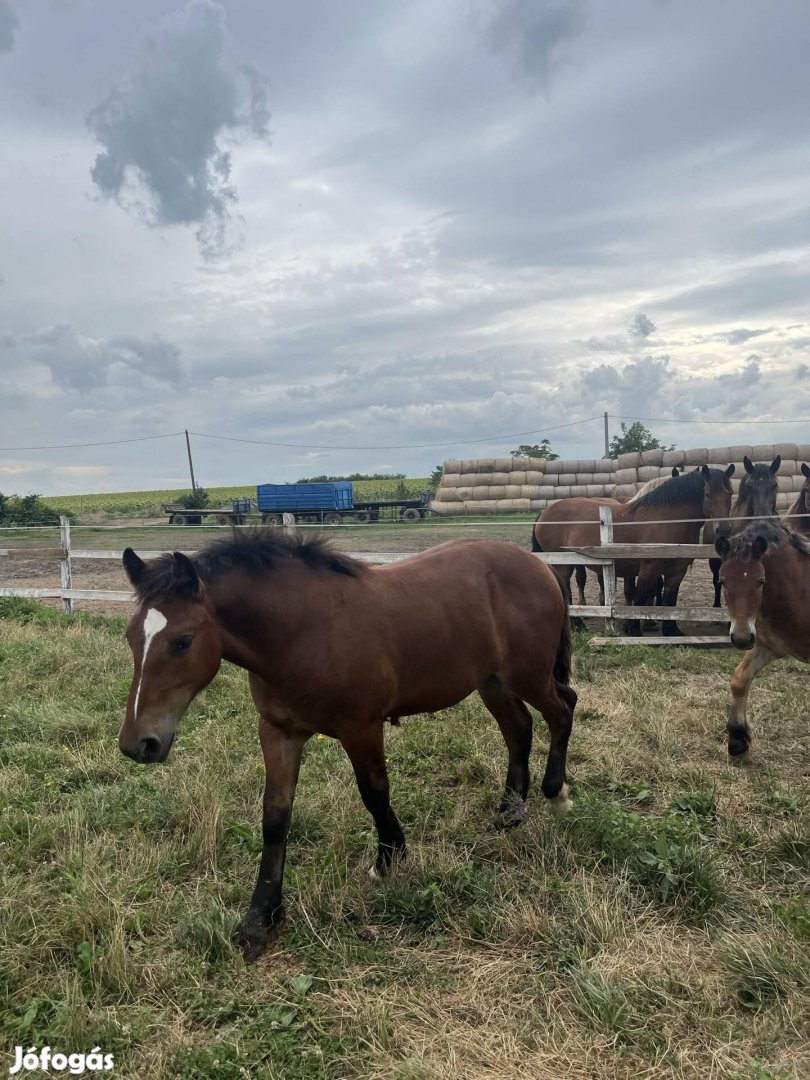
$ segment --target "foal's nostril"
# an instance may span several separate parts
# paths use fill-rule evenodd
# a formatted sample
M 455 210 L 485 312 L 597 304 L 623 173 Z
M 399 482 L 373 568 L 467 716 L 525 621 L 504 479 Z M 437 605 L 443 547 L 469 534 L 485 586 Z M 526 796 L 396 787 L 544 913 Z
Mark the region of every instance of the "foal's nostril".
M 161 757 L 162 747 L 160 740 L 154 736 L 146 736 L 139 741 L 136 751 L 136 759 L 142 762 L 152 762 L 157 760 Z

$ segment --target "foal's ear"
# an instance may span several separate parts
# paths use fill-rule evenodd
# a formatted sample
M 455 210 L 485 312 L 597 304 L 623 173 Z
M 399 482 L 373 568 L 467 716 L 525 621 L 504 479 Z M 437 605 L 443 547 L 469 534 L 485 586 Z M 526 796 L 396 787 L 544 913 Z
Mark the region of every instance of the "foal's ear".
M 701 472 L 705 482 L 710 479 L 710 471 L 708 465 L 704 464 L 701 468 Z
M 748 474 L 752 474 L 754 470 L 754 466 L 748 456 L 744 456 L 743 460 L 743 464 L 745 469 Z
M 781 463 L 781 455 L 777 455 L 772 462 L 770 466 L 770 471 L 773 476 L 777 473 Z
M 129 580 L 133 586 L 137 586 L 143 578 L 146 570 L 146 563 L 137 555 L 133 549 L 128 547 L 123 551 L 123 565 Z
M 725 471 L 725 475 L 728 479 L 733 476 L 735 472 L 735 464 L 731 463 Z
M 810 466 L 806 463 L 802 463 L 801 468 L 801 472 L 806 478 L 810 479 Z
M 672 478 L 678 477 L 680 474 L 679 470 L 676 466 L 672 468 L 672 472 L 671 474 Z
M 755 559 L 759 559 L 767 552 L 768 542 L 763 536 L 757 536 L 753 542 L 752 547 L 752 554 Z
M 715 542 L 715 549 L 718 555 L 724 557 L 730 552 L 730 544 L 728 540 L 725 536 L 719 536 Z
M 188 595 L 193 595 L 199 591 L 200 581 L 195 567 L 191 559 L 181 552 L 174 552 L 172 558 L 172 574 L 175 585 Z

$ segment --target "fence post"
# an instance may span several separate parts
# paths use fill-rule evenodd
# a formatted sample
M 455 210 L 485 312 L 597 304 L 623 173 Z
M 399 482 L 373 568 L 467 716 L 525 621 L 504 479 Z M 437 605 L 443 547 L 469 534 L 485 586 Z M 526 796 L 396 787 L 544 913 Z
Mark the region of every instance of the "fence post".
M 63 555 L 60 566 L 61 589 L 66 590 L 72 588 L 70 521 L 67 516 L 60 515 L 60 542 L 63 549 Z M 62 610 L 69 614 L 73 614 L 73 599 L 62 597 Z
M 286 512 L 282 514 L 284 531 L 286 535 L 291 536 L 295 534 L 295 518 L 294 514 Z
M 612 633 L 616 630 L 613 618 L 613 611 L 616 601 L 616 584 L 615 561 L 611 560 L 609 564 L 602 567 L 604 590 L 604 604 L 610 609 L 611 614 L 606 620 L 605 627 L 607 632 Z M 600 545 L 613 544 L 613 528 L 612 511 L 609 506 L 600 506 L 599 510 L 600 522 Z

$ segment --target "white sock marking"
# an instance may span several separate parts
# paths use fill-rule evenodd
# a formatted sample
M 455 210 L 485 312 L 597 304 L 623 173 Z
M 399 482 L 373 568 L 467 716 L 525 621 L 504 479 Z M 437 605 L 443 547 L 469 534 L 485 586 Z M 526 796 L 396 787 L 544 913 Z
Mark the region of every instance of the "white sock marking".
M 159 610 L 149 608 L 143 622 L 144 638 L 144 647 L 141 665 L 141 669 L 134 706 L 134 719 L 137 719 L 138 706 L 142 680 L 146 661 L 150 646 L 154 637 L 166 627 L 167 619 Z

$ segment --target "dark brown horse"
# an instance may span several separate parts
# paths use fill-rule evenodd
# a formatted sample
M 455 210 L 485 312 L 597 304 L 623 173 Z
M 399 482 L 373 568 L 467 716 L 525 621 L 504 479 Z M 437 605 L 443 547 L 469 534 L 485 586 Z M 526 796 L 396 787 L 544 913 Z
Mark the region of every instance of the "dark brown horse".
M 553 551 L 599 545 L 599 506 L 610 505 L 613 514 L 615 543 L 661 543 L 682 544 L 697 543 L 702 525 L 710 518 L 725 522 L 729 515 L 732 495 L 730 481 L 735 466 L 730 465 L 725 471 L 704 466 L 699 470 L 668 479 L 642 497 L 625 504 L 603 499 L 571 498 L 558 501 L 545 509 L 534 523 L 532 550 Z M 625 578 L 625 595 L 629 603 L 641 606 L 649 604 L 654 597 L 659 576 L 664 580 L 662 602 L 663 606 L 674 606 L 677 601 L 678 589 L 692 560 L 621 559 L 616 561 L 616 575 Z M 571 566 L 561 566 L 556 570 L 570 593 Z M 673 620 L 664 620 L 663 633 L 670 636 L 680 633 Z M 628 633 L 641 633 L 640 622 L 632 621 L 625 626 Z M 628 596 L 627 579 L 636 577 L 633 596 Z
M 729 754 L 737 758 L 748 751 L 751 737 L 747 716 L 747 700 L 752 680 L 773 660 L 787 655 L 810 663 L 810 541 L 778 525 L 764 521 L 751 524 L 741 533 L 729 539 L 720 537 L 714 545 L 722 560 L 721 577 L 726 603 L 731 618 L 730 641 L 738 648 L 747 651 L 731 678 L 732 703 L 727 724 Z
M 737 533 L 744 529 L 752 518 L 768 518 L 776 516 L 776 503 L 778 491 L 777 473 L 781 463 L 781 456 L 777 455 L 770 465 L 761 463 L 753 464 L 746 455 L 743 460 L 746 475 L 742 477 L 738 494 L 731 508 L 730 519 L 731 533 Z M 709 565 L 712 574 L 714 591 L 714 607 L 721 608 L 721 588 L 719 580 L 720 560 L 710 558 Z M 714 528 L 708 525 L 704 530 L 704 543 L 709 544 L 715 541 Z
M 785 523 L 794 531 L 806 536 L 810 536 L 810 466 L 804 462 L 801 466 L 802 473 L 805 477 L 805 481 L 800 491 L 797 499 L 787 512 Z
M 566 604 L 557 579 L 543 563 L 511 544 L 474 540 L 452 541 L 396 564 L 372 567 L 329 548 L 324 541 L 281 536 L 271 529 L 215 542 L 190 559 L 179 552 L 147 563 L 127 548 L 123 562 L 139 603 L 126 631 L 134 660 L 134 674 L 118 744 L 125 754 L 144 763 L 165 761 L 175 737 L 178 721 L 194 696 L 214 678 L 223 658 L 248 670 L 266 771 L 261 865 L 251 903 L 239 926 L 239 939 L 248 959 L 259 955 L 282 912 L 282 879 L 291 810 L 304 743 L 317 732 L 339 740 L 349 756 L 364 804 L 377 825 L 378 847 L 373 876 L 383 875 L 394 857 L 404 854 L 406 840 L 391 806 L 383 743 L 384 721 L 451 707 L 476 689 L 500 728 L 509 753 L 505 790 L 498 809 L 502 824 L 515 824 L 524 815 L 533 721 L 525 702 L 540 710 L 549 727 L 551 741 L 541 791 L 556 809 L 567 809 L 566 754 L 576 696 L 570 685 L 570 642 Z

